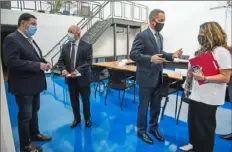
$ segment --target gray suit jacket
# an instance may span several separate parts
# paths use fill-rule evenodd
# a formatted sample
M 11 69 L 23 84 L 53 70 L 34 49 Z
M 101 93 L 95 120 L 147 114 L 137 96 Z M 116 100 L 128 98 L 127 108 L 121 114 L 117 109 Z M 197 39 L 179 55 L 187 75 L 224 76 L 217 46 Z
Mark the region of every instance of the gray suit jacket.
M 137 65 L 136 78 L 138 85 L 144 87 L 156 87 L 160 80 L 159 77 L 163 70 L 163 64 L 156 64 L 151 62 L 151 56 L 157 54 L 163 54 L 163 57 L 170 61 L 172 61 L 172 53 L 166 53 L 163 49 L 163 38 L 161 34 L 160 36 L 162 49 L 161 53 L 158 52 L 158 47 L 154 36 L 149 28 L 136 35 L 135 40 L 134 40 L 130 54 L 130 58 L 135 61 Z

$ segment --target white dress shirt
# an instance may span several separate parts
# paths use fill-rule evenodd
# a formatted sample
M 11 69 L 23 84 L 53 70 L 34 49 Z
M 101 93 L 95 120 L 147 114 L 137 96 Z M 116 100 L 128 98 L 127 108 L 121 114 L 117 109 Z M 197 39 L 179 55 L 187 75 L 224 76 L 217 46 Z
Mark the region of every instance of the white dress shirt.
M 227 83 L 207 83 L 203 85 L 199 85 L 198 82 L 199 81 L 193 80 L 192 84 L 192 88 L 191 95 L 190 94 L 189 98 L 197 102 L 199 102 L 210 105 L 223 105 L 225 101 L 225 95 Z M 220 70 L 227 69 L 232 69 L 232 60 L 231 55 L 229 51 L 223 47 L 219 46 L 214 49 L 213 54 L 214 57 L 217 61 L 219 65 Z
M 30 42 L 36 51 L 39 57 L 41 58 L 40 52 L 36 45 L 33 43 L 33 41 L 32 37 L 29 37 L 23 33 L 23 32 L 18 29 L 18 32 L 22 34 L 29 42 L 29 44 Z

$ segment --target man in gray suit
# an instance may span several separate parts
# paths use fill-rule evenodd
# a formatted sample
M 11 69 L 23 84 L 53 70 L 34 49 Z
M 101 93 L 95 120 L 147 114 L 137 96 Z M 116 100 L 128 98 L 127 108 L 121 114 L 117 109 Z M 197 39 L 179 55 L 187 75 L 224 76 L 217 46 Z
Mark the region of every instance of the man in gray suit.
M 160 111 L 161 101 L 162 98 L 159 91 L 158 91 L 162 84 L 162 79 L 163 63 L 165 59 L 171 61 L 175 58 L 182 56 L 182 52 L 183 51 L 179 50 L 174 53 L 167 53 L 163 51 L 163 38 L 160 32 L 164 26 L 165 18 L 165 12 L 159 9 L 154 9 L 149 16 L 150 23 L 149 28 L 138 34 L 135 39 L 130 53 L 130 58 L 135 61 L 136 61 L 137 65 L 136 77 L 139 88 L 139 97 L 140 103 L 138 109 L 137 125 L 138 129 L 137 136 L 150 145 L 154 141 L 148 136 L 146 132 L 147 124 L 147 115 L 149 104 L 150 106 L 150 133 L 156 137 L 159 141 L 164 141 L 164 139 L 158 131 L 158 120 Z

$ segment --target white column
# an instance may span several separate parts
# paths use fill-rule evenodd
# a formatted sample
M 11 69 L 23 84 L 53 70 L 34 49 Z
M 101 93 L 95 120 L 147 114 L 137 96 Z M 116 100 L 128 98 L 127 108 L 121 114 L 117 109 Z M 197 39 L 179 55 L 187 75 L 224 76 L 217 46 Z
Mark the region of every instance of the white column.
M 15 147 L 13 139 L 12 131 L 11 127 L 9 114 L 7 101 L 6 97 L 5 88 L 3 77 L 3 74 L 2 67 L 0 64 L 0 73 L 1 91 L 0 101 L 1 111 L 1 149 L 0 151 L 3 152 L 15 152 Z

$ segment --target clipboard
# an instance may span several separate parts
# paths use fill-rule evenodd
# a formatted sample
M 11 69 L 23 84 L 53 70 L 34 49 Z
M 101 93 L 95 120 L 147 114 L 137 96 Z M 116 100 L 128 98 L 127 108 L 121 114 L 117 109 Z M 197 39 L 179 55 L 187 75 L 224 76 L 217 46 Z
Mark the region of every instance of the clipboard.
M 218 63 L 215 59 L 212 53 L 212 51 L 209 51 L 205 53 L 189 60 L 189 62 L 192 68 L 198 66 L 200 67 L 205 77 L 206 76 L 213 76 L 219 74 L 219 67 Z M 205 83 L 202 81 L 198 81 L 199 85 L 201 85 Z

